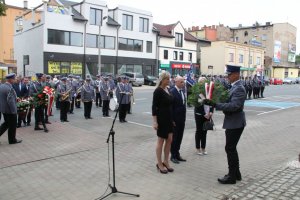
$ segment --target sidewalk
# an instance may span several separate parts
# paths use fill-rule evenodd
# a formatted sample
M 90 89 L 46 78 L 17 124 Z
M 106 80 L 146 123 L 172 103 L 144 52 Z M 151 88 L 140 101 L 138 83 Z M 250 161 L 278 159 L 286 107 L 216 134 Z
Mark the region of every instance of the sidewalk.
M 300 170 L 287 168 L 286 163 L 297 158 L 299 152 L 300 140 L 299 131 L 300 125 L 294 117 L 299 114 L 300 108 L 281 112 L 280 115 L 265 115 L 256 120 L 249 120 L 238 147 L 240 157 L 243 180 L 235 185 L 221 185 L 217 182 L 217 178 L 227 173 L 226 155 L 224 151 L 225 136 L 223 130 L 219 128 L 208 135 L 208 156 L 197 156 L 194 151 L 194 128 L 186 129 L 181 151 L 183 157 L 187 159 L 187 163 L 172 164 L 176 172 L 163 175 L 157 172 L 155 165 L 155 151 L 156 133 L 150 128 L 128 123 L 122 125 L 116 120 L 115 133 L 116 147 L 115 151 L 116 159 L 116 185 L 118 190 L 126 192 L 140 194 L 140 198 L 119 194 L 112 195 L 108 199 L 172 200 L 225 199 L 289 199 L 298 200 L 300 196 Z M 112 119 L 98 117 L 95 113 L 92 120 L 83 120 L 82 109 L 73 115 L 69 115 L 70 123 L 62 123 L 57 120 L 59 116 L 57 110 L 54 119 L 50 118 L 52 124 L 47 127 L 51 132 L 33 131 L 33 126 L 18 129 L 17 137 L 24 140 L 21 144 L 13 145 L 7 145 L 7 133 L 0 138 L 0 200 L 90 200 L 95 199 L 104 193 L 108 184 L 108 146 L 106 142 Z M 220 125 L 221 121 L 214 121 Z

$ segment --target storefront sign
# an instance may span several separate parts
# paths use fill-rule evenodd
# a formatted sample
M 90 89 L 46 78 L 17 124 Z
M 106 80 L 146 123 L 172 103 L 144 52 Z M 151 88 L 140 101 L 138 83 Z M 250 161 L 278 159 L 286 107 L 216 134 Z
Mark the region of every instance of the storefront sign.
M 172 64 L 172 68 L 175 69 L 190 69 L 191 65 L 189 64 Z
M 58 62 L 48 61 L 48 73 L 51 74 L 60 74 L 60 62 Z
M 171 66 L 168 64 L 160 64 L 160 68 L 169 68 Z
M 82 74 L 82 63 L 80 62 L 71 62 L 71 73 L 74 74 Z

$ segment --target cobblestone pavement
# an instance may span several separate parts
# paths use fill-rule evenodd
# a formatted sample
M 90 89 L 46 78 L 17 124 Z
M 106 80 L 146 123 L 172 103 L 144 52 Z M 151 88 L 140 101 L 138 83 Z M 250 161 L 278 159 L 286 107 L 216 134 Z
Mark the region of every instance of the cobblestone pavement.
M 226 155 L 224 151 L 225 136 L 221 126 L 223 118 L 221 114 L 216 115 L 217 130 L 208 134 L 207 156 L 195 155 L 194 144 L 195 127 L 189 126 L 185 131 L 181 152 L 182 156 L 187 159 L 187 163 L 172 164 L 176 172 L 163 175 L 157 172 L 155 165 L 155 149 L 156 135 L 152 128 L 134 123 L 121 124 L 117 121 L 115 126 L 116 154 L 116 188 L 121 191 L 140 194 L 140 198 L 119 194 L 111 195 L 108 199 L 172 200 L 225 199 L 289 199 L 296 200 L 300 198 L 300 173 L 299 168 L 287 168 L 287 163 L 298 158 L 300 143 L 299 127 L 300 129 L 299 116 L 300 108 L 296 107 L 274 113 L 248 118 L 247 125 L 238 147 L 240 158 L 243 180 L 235 185 L 219 185 L 216 179 L 227 173 Z M 57 110 L 49 126 L 50 133 L 33 131 L 33 127 L 23 127 L 17 131 L 17 137 L 24 140 L 21 144 L 13 145 L 8 145 L 6 132 L 0 139 L 0 200 L 92 200 L 102 195 L 106 190 L 108 182 L 112 183 L 112 177 L 109 178 L 108 159 L 108 154 L 111 154 L 111 147 L 109 153 L 106 139 L 112 122 L 111 118 L 101 118 L 101 111 L 93 111 L 94 120 L 83 120 L 82 109 L 76 109 L 74 115 L 69 115 L 70 123 L 60 123 Z M 140 116 L 138 112 L 128 117 L 129 121 Z M 191 112 L 188 117 L 192 118 Z

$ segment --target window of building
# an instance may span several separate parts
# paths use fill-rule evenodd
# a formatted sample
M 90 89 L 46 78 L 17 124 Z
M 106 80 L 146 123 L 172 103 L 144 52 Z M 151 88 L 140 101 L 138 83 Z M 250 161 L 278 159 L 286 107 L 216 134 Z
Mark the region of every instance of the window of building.
M 151 41 L 147 41 L 146 52 L 148 53 L 152 53 L 152 42 Z
M 168 50 L 164 50 L 164 59 L 168 59 Z
M 120 50 L 135 51 L 142 52 L 143 50 L 143 41 L 141 40 L 130 39 L 124 38 L 120 38 L 119 41 L 119 48 Z
M 183 60 L 184 54 L 183 52 L 179 52 L 179 60 Z
M 182 47 L 183 45 L 183 34 L 179 33 L 175 33 L 175 46 L 178 47 Z
M 69 74 L 70 72 L 70 62 L 61 62 L 61 74 Z
M 97 48 L 98 46 L 98 42 L 97 37 L 98 39 L 97 35 L 91 34 L 87 34 L 86 37 L 86 46 L 92 48 Z
M 140 16 L 139 23 L 139 31 L 142 32 L 148 33 L 149 31 L 149 27 L 148 29 L 149 25 L 149 19 L 145 18 L 141 18 Z
M 239 37 L 235 37 L 235 42 L 238 42 L 239 41 Z
M 239 63 L 243 63 L 244 62 L 243 59 L 244 61 L 244 56 L 241 54 L 239 54 Z
M 261 58 L 259 57 L 257 57 L 257 61 L 256 64 L 259 65 L 261 64 Z
M 192 62 L 192 53 L 189 53 L 189 55 L 188 60 Z
M 177 60 L 178 58 L 178 53 L 179 52 L 175 51 L 173 53 L 173 60 Z
M 70 36 L 69 32 L 68 32 L 57 30 L 48 29 L 48 44 L 57 44 L 66 45 L 70 45 Z
M 71 46 L 82 46 L 82 36 L 83 34 L 81 33 L 71 32 Z
M 249 64 L 250 64 L 254 63 L 252 62 L 253 58 L 251 55 L 249 58 Z
M 102 10 L 93 8 L 90 8 L 90 24 L 93 25 L 102 25 Z
M 244 34 L 244 36 L 248 36 L 248 31 L 245 31 Z
M 115 49 L 115 37 L 109 36 L 105 36 L 101 35 L 100 46 L 101 48 L 108 49 Z
M 133 29 L 133 16 L 129 15 L 123 14 L 123 19 L 122 23 L 123 21 L 122 26 L 123 30 L 128 30 L 132 31 Z
M 233 53 L 229 53 L 229 62 L 234 62 L 234 54 Z

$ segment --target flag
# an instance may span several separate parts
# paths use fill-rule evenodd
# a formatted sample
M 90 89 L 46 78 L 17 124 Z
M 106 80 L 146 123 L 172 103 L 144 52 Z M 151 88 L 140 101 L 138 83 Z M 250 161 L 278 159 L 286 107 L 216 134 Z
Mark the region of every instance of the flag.
M 196 83 L 195 82 L 192 78 L 193 70 L 193 66 L 191 62 L 190 69 L 188 70 L 186 82 L 191 86 L 192 86 Z

